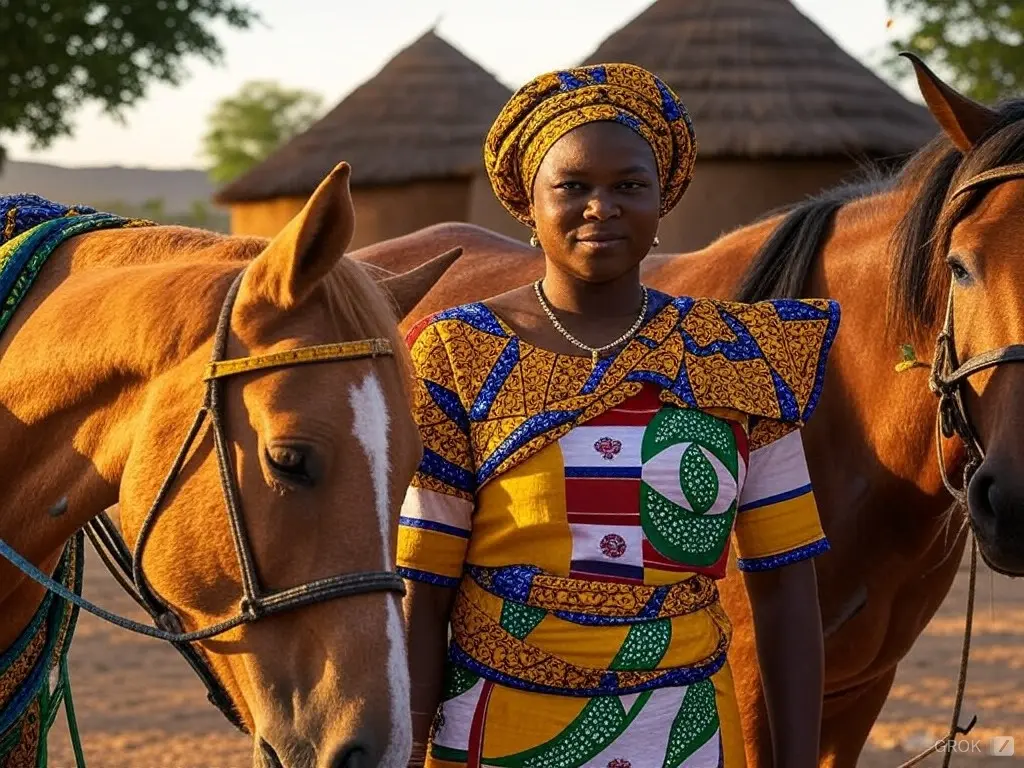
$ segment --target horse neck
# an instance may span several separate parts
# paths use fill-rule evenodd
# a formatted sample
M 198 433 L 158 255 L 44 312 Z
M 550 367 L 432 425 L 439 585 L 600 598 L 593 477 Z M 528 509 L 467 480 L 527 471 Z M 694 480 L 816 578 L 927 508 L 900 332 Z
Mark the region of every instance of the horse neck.
M 898 330 L 890 324 L 889 306 L 894 258 L 890 247 L 893 233 L 917 194 L 916 185 L 908 185 L 852 202 L 841 209 L 810 278 L 806 295 L 836 298 L 843 310 L 842 326 L 832 355 L 833 381 L 832 401 L 839 409 L 828 418 L 849 419 L 851 412 L 863 431 L 865 445 L 881 465 L 879 469 L 901 481 L 909 480 L 930 502 L 920 499 L 917 508 L 929 515 L 946 511 L 949 501 L 938 470 L 934 432 L 937 402 L 928 389 L 929 367 L 934 348 L 920 346 L 920 339 L 935 340 L 939 330 L 939 319 Z M 903 345 L 910 345 L 925 365 L 898 371 Z M 947 460 L 958 460 L 957 450 L 948 446 Z
M 887 190 L 853 200 L 841 206 L 823 235 L 799 296 L 834 298 L 843 309 L 840 331 L 832 351 L 822 403 L 805 432 L 808 452 L 821 451 L 822 456 L 834 453 L 837 440 L 845 453 L 859 455 L 829 471 L 841 478 L 847 502 L 856 507 L 858 500 L 893 498 L 893 483 L 911 497 L 912 508 L 928 518 L 945 513 L 949 501 L 939 474 L 933 435 L 937 404 L 927 388 L 928 368 L 913 368 L 900 374 L 896 371 L 902 344 L 911 342 L 888 325 L 886 307 L 892 271 L 890 243 L 894 231 L 921 189 L 918 182 L 906 181 Z M 707 295 L 732 299 L 753 258 L 785 219 L 779 215 L 736 230 L 719 238 L 701 251 L 669 258 L 653 267 L 651 282 L 677 295 Z M 934 339 L 938 331 L 938 322 L 933 326 L 913 328 L 916 338 Z M 916 350 L 923 361 L 928 362 L 933 349 L 921 347 Z M 958 459 L 955 447 L 947 445 L 947 463 Z
M 145 405 L 150 384 L 172 370 L 194 363 L 194 403 L 197 409 L 202 399 L 201 371 L 223 297 L 240 266 L 235 259 L 218 259 L 210 250 L 191 261 L 180 251 L 170 261 L 158 262 L 153 248 L 139 247 L 138 239 L 159 234 L 131 232 L 96 232 L 65 244 L 53 255 L 0 343 L 0 472 L 5 490 L 0 509 L 0 536 L 31 561 L 47 568 L 54 563 L 65 540 L 88 520 L 116 502 L 121 475 L 132 444 L 134 424 Z M 1 584 L 18 585 L 5 564 L 0 562 Z M 11 593 L 0 589 L 0 602 Z

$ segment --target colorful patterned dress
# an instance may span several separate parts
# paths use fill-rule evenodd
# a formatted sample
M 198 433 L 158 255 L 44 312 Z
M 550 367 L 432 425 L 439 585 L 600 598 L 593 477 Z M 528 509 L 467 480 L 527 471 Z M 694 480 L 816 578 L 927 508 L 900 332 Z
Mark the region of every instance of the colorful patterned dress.
M 825 300 L 785 300 L 748 304 L 666 296 L 652 290 L 649 312 L 637 336 L 623 350 L 593 366 L 589 357 L 556 354 L 523 341 L 493 312 L 480 302 L 442 312 L 418 324 L 408 336 L 418 377 L 415 410 L 425 452 L 402 509 L 398 564 L 404 577 L 456 589 L 444 695 L 435 719 L 427 766 L 441 767 L 632 768 L 735 768 L 744 765 L 742 736 L 727 656 L 732 627 L 719 602 L 716 581 L 724 577 L 733 541 L 739 569 L 763 571 L 827 551 L 811 488 L 799 431 L 818 403 L 827 356 L 839 323 L 839 306 Z

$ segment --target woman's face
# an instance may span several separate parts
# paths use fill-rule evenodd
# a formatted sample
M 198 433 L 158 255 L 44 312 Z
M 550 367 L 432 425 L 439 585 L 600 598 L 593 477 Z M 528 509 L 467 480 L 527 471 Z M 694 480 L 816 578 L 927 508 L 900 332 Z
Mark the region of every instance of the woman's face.
M 651 249 L 659 222 L 660 196 L 656 161 L 652 149 L 644 139 L 627 126 L 608 121 L 589 123 L 572 130 L 553 144 L 541 163 L 535 178 L 533 190 L 533 213 L 537 236 L 549 261 L 566 273 L 588 282 L 599 283 L 615 280 L 635 269 Z

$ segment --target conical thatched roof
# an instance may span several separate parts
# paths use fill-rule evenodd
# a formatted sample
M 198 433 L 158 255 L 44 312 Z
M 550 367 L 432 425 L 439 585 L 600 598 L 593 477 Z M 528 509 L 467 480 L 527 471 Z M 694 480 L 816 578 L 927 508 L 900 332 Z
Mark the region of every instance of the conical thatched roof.
M 630 62 L 650 69 L 674 89 L 687 106 L 694 123 L 700 157 L 762 157 L 857 156 L 882 157 L 903 154 L 919 148 L 937 133 L 938 128 L 926 109 L 909 101 L 843 50 L 788 0 L 659 0 L 600 45 L 583 63 Z
M 512 92 L 490 74 L 431 30 L 394 56 L 374 77 L 354 90 L 339 104 L 304 133 L 291 139 L 261 164 L 218 191 L 216 202 L 229 203 L 309 195 L 337 163 L 344 160 L 352 165 L 352 187 L 403 183 L 415 180 L 467 177 L 482 167 L 482 147 L 488 128 Z

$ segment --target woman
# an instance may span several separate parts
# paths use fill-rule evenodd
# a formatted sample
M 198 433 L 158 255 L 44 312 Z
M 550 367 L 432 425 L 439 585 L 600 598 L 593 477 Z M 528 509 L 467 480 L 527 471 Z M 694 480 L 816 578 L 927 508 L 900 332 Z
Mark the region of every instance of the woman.
M 743 741 L 727 655 L 731 630 L 714 583 L 724 576 L 732 538 L 751 596 L 776 760 L 787 768 L 816 767 L 822 690 L 822 638 L 812 557 L 827 550 L 810 486 L 799 431 L 814 409 L 840 313 L 829 301 L 777 301 L 751 305 L 666 296 L 640 284 L 639 265 L 656 241 L 657 222 L 677 204 L 691 177 L 696 147 L 686 109 L 660 80 L 635 65 L 611 64 L 545 74 L 520 89 L 500 113 L 486 140 L 485 161 L 495 194 L 510 212 L 530 228 L 547 261 L 543 280 L 489 300 L 441 312 L 416 326 L 409 337 L 418 378 L 415 412 L 426 450 L 403 507 L 397 564 L 411 587 L 406 601 L 417 765 L 637 768 L 744 765 Z

